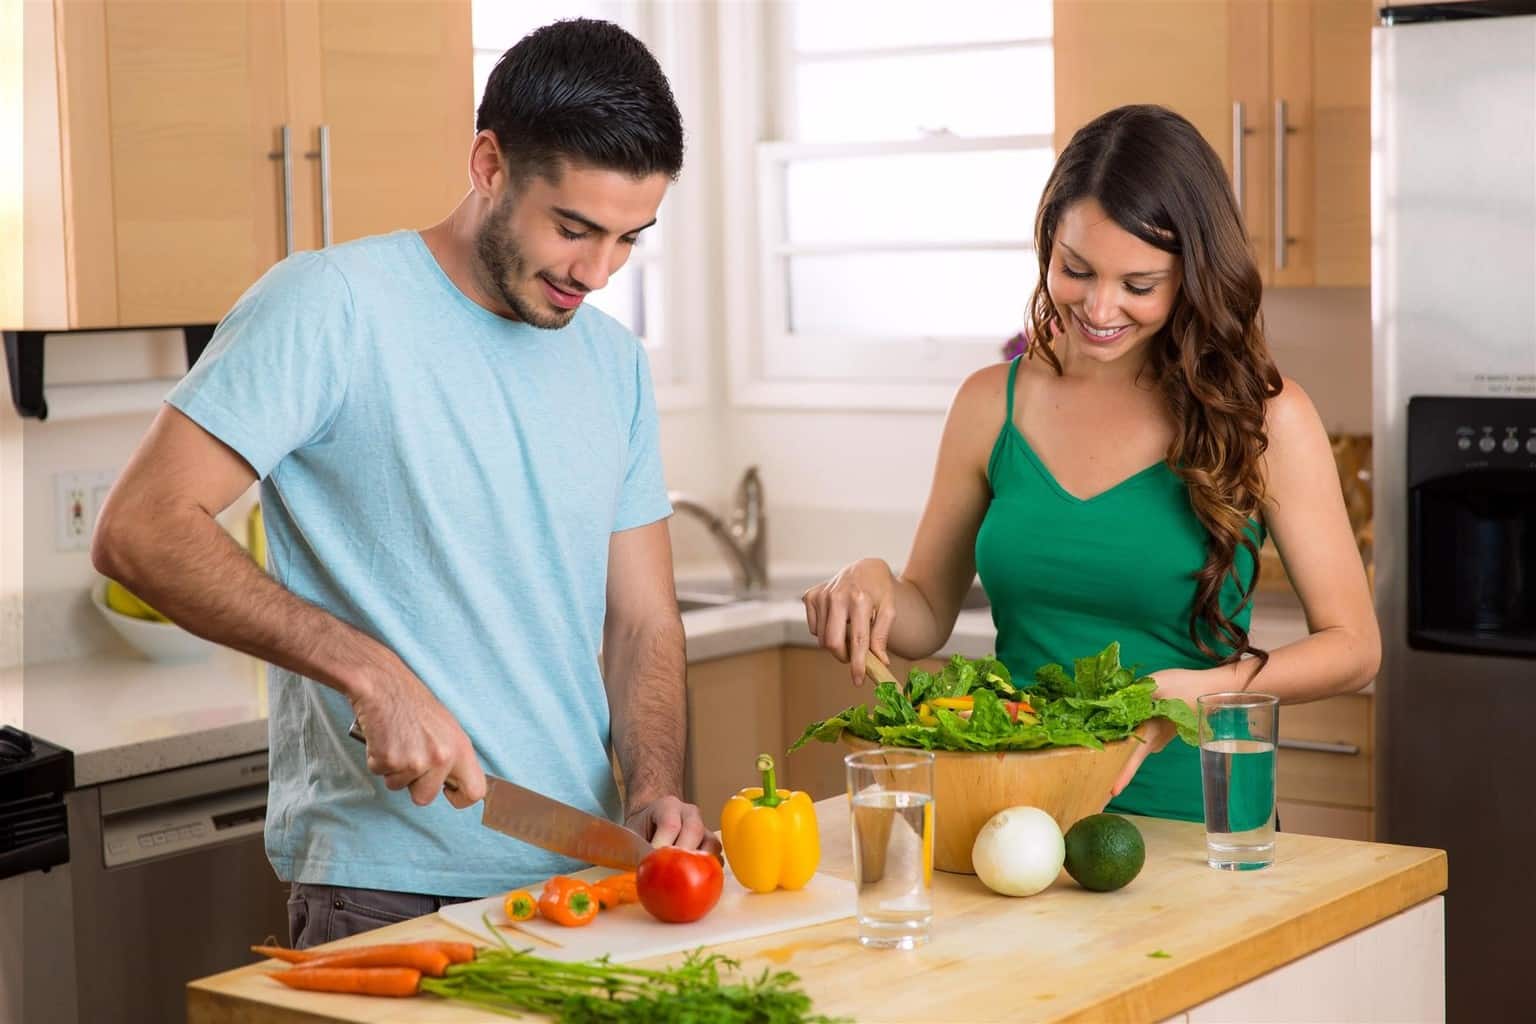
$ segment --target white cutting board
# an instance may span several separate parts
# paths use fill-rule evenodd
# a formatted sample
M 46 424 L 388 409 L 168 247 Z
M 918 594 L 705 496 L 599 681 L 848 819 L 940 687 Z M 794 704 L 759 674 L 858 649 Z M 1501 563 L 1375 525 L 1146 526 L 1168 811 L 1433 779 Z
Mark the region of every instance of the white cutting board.
M 854 883 L 817 873 L 802 890 L 757 894 L 744 889 L 727 870 L 720 900 L 704 918 L 689 924 L 671 924 L 656 920 L 638 903 L 601 911 L 588 926 L 565 927 L 537 917 L 513 925 L 502 910 L 504 895 L 444 906 L 437 912 L 443 919 L 483 940 L 506 941 L 517 948 L 530 948 L 540 956 L 561 961 L 587 960 L 606 955 L 618 963 L 799 928 L 854 916 L 857 907 Z M 613 873 L 601 867 L 576 873 L 574 877 L 592 881 Z M 496 933 L 487 932 L 483 917 L 488 917 Z M 536 900 L 540 889 L 529 889 Z

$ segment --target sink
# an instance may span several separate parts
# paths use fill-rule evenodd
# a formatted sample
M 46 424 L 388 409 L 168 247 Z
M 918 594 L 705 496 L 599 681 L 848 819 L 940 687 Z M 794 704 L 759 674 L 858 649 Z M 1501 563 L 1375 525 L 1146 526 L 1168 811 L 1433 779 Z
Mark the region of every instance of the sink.
M 680 612 L 684 613 L 697 610 L 722 607 L 736 603 L 742 599 L 729 594 L 699 593 L 678 593 L 677 598 Z

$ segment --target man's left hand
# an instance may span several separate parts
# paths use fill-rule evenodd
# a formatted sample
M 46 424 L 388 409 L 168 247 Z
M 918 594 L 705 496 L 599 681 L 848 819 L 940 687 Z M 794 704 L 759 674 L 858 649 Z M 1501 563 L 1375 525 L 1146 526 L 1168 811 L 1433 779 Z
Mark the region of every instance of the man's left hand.
M 629 828 L 650 840 L 653 847 L 673 846 L 690 850 L 701 850 L 717 857 L 721 855 L 721 845 L 716 835 L 705 826 L 698 808 L 673 796 L 664 796 L 634 808 L 629 814 L 625 823 Z

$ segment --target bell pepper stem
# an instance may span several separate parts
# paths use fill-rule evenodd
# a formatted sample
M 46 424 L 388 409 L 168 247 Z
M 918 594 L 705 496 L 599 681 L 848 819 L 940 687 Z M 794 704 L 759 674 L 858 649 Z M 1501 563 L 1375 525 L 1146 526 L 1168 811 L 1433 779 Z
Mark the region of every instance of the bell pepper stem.
M 777 792 L 776 779 L 776 772 L 773 758 L 767 754 L 762 754 L 758 757 L 756 767 L 763 775 L 763 794 L 752 801 L 755 806 L 770 807 L 778 806 L 782 801 Z

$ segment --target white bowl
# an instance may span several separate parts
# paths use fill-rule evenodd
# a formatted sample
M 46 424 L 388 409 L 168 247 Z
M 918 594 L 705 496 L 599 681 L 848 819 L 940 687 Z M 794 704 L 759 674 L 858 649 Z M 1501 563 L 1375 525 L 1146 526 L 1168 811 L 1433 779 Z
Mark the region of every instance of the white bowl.
M 141 619 L 125 615 L 112 609 L 105 603 L 106 579 L 100 577 L 90 589 L 91 601 L 110 626 L 131 646 L 150 660 L 170 663 L 203 660 L 213 652 L 214 644 L 183 629 L 173 623 Z

